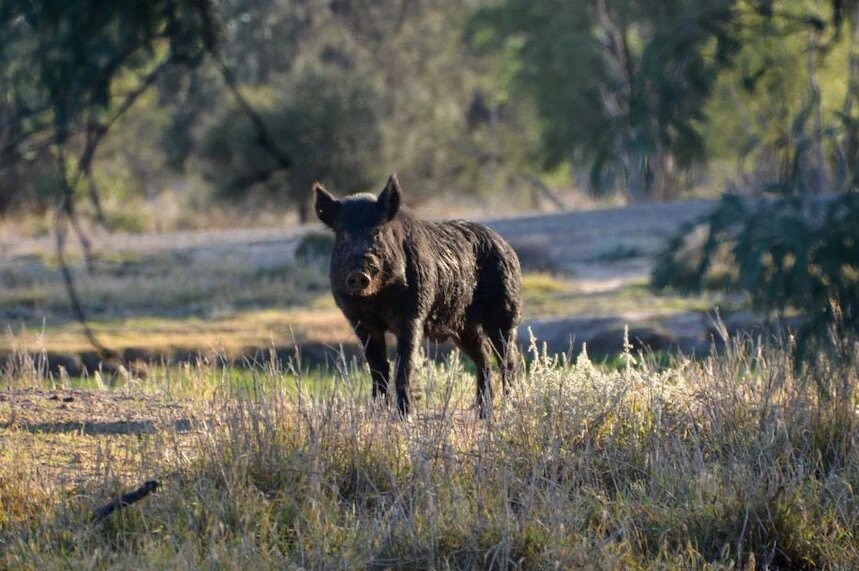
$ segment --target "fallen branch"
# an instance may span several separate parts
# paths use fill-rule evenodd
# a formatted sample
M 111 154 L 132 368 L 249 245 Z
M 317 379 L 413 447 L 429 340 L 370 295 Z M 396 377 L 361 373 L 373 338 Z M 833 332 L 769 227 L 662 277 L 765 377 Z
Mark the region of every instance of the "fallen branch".
M 91 523 L 95 524 L 99 523 L 114 513 L 143 499 L 151 493 L 157 490 L 160 485 L 159 481 L 151 480 L 145 482 L 137 489 L 129 493 L 123 495 L 118 499 L 101 507 L 94 512 L 91 518 Z

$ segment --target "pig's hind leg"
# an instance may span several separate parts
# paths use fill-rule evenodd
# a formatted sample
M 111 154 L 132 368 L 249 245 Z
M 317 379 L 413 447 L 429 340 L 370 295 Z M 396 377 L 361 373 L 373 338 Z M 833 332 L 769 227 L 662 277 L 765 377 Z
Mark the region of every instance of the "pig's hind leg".
M 461 349 L 463 353 L 471 359 L 475 365 L 477 382 L 476 393 L 476 402 L 481 419 L 487 417 L 487 409 L 491 406 L 493 392 L 492 388 L 491 367 L 491 354 L 489 340 L 481 329 L 475 328 L 464 331 L 456 341 L 457 346 Z
M 489 338 L 495 355 L 502 372 L 502 383 L 504 395 L 507 395 L 515 382 L 515 378 L 520 368 L 520 356 L 516 339 L 516 328 L 512 328 L 507 330 L 498 329 L 489 331 Z

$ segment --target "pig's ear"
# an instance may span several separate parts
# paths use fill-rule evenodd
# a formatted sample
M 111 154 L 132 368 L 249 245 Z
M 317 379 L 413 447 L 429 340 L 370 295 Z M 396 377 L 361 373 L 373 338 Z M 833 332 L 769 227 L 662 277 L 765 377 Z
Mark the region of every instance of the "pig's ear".
M 384 189 L 378 197 L 377 201 L 379 205 L 385 213 L 388 221 L 392 220 L 396 215 L 400 207 L 402 192 L 396 174 L 392 174 L 389 179 Z
M 333 227 L 334 220 L 341 207 L 341 202 L 334 198 L 324 187 L 321 183 L 315 182 L 313 186 L 313 190 L 315 197 L 315 211 L 318 218 L 327 226 Z

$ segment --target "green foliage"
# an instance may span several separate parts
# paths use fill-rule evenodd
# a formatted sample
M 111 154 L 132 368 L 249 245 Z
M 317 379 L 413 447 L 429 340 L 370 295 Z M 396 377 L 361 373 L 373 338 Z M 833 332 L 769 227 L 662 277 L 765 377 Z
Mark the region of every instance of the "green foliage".
M 738 2 L 734 14 L 737 49 L 732 65 L 722 70 L 705 108 L 708 119 L 702 128 L 717 188 L 723 181 L 735 188 L 781 192 L 817 192 L 846 190 L 857 164 L 857 118 L 859 90 L 859 2 L 822 3 L 795 0 L 781 3 L 768 13 L 755 2 Z
M 530 2 L 511 0 L 478 12 L 471 24 L 470 37 L 477 47 L 510 50 L 520 62 L 514 77 L 514 88 L 535 98 L 543 127 L 542 150 L 544 165 L 551 167 L 570 159 L 591 169 L 593 190 L 599 193 L 614 190 L 619 182 L 635 198 L 670 195 L 674 169 L 687 169 L 704 158 L 704 144 L 697 124 L 704 119 L 701 110 L 718 72 L 734 48 L 729 32 L 731 1 L 709 2 L 569 2 Z M 706 53 L 715 41 L 715 56 Z
M 49 1 L 16 3 L 3 16 L 3 23 L 17 33 L 19 41 L 31 44 L 33 53 L 10 70 L 11 78 L 21 92 L 16 103 L 25 110 L 38 112 L 42 106 L 48 108 L 60 142 L 66 139 L 76 118 L 89 109 L 105 110 L 109 108 L 113 83 L 120 71 L 140 69 L 149 64 L 156 48 L 155 42 L 162 37 L 170 39 L 169 20 L 190 16 L 190 3 L 122 1 L 99 4 L 81 1 L 71 3 Z M 3 48 L 14 49 L 21 46 L 13 39 Z M 181 16 L 175 11 L 183 8 L 188 12 Z
M 633 199 L 673 197 L 696 183 L 719 187 L 707 176 L 729 162 L 731 173 L 720 177 L 738 185 L 768 180 L 786 181 L 793 170 L 802 171 L 808 183 L 845 189 L 859 153 L 859 4 L 852 2 L 717 0 L 628 1 L 490 0 L 419 2 L 392 0 L 302 3 L 255 0 L 221 2 L 120 0 L 104 6 L 91 0 L 64 3 L 42 0 L 0 6 L 0 211 L 19 205 L 45 209 L 62 190 L 95 199 L 115 172 L 132 172 L 137 182 L 123 180 L 122 191 L 151 197 L 167 188 L 181 193 L 202 175 L 222 195 L 238 196 L 253 189 L 272 194 L 307 217 L 307 204 L 297 189 L 320 177 L 345 190 L 362 189 L 391 170 L 399 170 L 413 200 L 444 192 L 465 192 L 488 198 L 528 190 L 525 174 L 567 173 L 598 194 L 623 189 Z M 53 171 L 74 167 L 78 159 L 88 189 L 73 176 L 71 192 Z M 353 156 L 355 148 L 367 156 L 325 166 L 321 157 Z M 344 144 L 319 136 L 319 127 L 336 127 Z M 115 119 L 133 104 L 128 124 Z M 218 144 L 211 139 L 219 133 L 233 139 Z M 240 101 L 242 92 L 254 101 L 250 109 Z M 154 87 L 158 98 L 139 95 Z M 367 162 L 378 165 L 379 172 L 366 171 Z M 814 152 L 793 153 L 803 145 Z
M 50 205 L 57 197 L 57 189 L 43 202 L 32 187 L 36 177 L 58 170 L 58 145 L 67 147 L 67 165 L 74 175 L 74 158 L 96 157 L 83 182 L 97 181 L 94 193 L 146 195 L 147 200 L 168 189 L 187 194 L 201 176 L 222 195 L 236 197 L 254 189 L 285 198 L 284 204 L 308 214 L 305 201 L 292 192 L 314 178 L 326 179 L 340 190 L 363 190 L 393 169 L 400 172 L 414 202 L 432 193 L 465 191 L 486 196 L 527 185 L 519 178 L 520 171 L 532 171 L 530 152 L 537 134 L 530 120 L 530 103 L 494 95 L 485 59 L 466 51 L 460 38 L 469 15 L 485 2 L 404 3 L 393 0 L 299 4 L 260 0 L 220 3 L 198 2 L 118 2 L 103 10 L 91 2 L 80 0 L 65 12 L 47 1 L 5 8 L 0 23 L 0 172 L 3 178 L 0 207 Z M 278 136 L 261 137 L 258 124 L 235 99 L 235 93 L 245 94 L 260 109 L 259 122 Z M 355 149 L 378 165 L 379 173 L 362 172 Z M 476 102 L 488 103 L 492 118 L 468 114 Z M 272 156 L 266 139 L 274 139 L 288 162 Z M 133 102 L 133 110 L 115 123 L 115 113 Z M 211 140 L 219 132 L 234 139 L 218 145 Z M 91 140 L 103 137 L 97 154 L 88 151 Z M 332 126 L 338 131 L 325 140 L 320 129 Z M 86 184 L 73 185 L 78 198 L 85 196 Z M 223 70 L 234 80 L 229 90 L 225 89 Z M 132 174 L 123 178 L 117 191 L 115 172 Z M 158 97 L 138 96 L 152 86 Z M 214 164 L 209 155 L 226 158 L 224 165 Z M 342 164 L 322 164 L 336 155 Z
M 852 192 L 827 200 L 795 196 L 775 200 L 763 199 L 750 203 L 735 195 L 726 195 L 713 213 L 697 224 L 703 224 L 704 240 L 689 246 L 690 227 L 685 228 L 671 242 L 658 259 L 653 271 L 653 284 L 655 288 L 675 287 L 687 291 L 698 291 L 707 286 L 715 263 L 720 257 L 736 269 L 733 279 L 721 286 L 748 292 L 755 307 L 764 311 L 782 314 L 789 310 L 799 311 L 806 319 L 798 333 L 799 356 L 811 358 L 815 349 L 826 348 L 842 351 L 844 342 L 859 337 L 859 307 L 856 295 L 859 284 L 859 194 Z
M 230 109 L 204 134 L 200 153 L 206 164 L 205 174 L 225 196 L 243 196 L 251 186 L 257 185 L 276 197 L 299 207 L 304 222 L 309 219 L 310 188 L 314 180 L 324 181 L 343 194 L 366 190 L 381 176 L 378 170 L 381 136 L 379 130 L 380 111 L 379 96 L 373 87 L 361 75 L 348 73 L 343 70 L 323 68 L 302 73 L 271 105 L 260 106 L 258 111 L 273 135 L 295 164 L 282 177 L 275 177 L 282 170 L 276 159 L 262 150 L 258 143 L 257 132 L 241 111 Z
M 144 2 L 128 0 L 104 3 L 81 0 L 70 2 L 42 1 L 5 3 L 0 6 L 0 99 L 4 108 L 0 115 L 0 168 L 5 179 L 13 184 L 0 192 L 0 211 L 20 203 L 41 206 L 75 190 L 63 184 L 54 186 L 49 200 L 33 200 L 32 179 L 43 177 L 50 171 L 62 171 L 55 177 L 64 182 L 67 163 L 61 160 L 67 145 L 83 148 L 78 175 L 88 171 L 98 140 L 106 134 L 120 112 L 134 101 L 147 87 L 159 65 L 166 63 L 189 65 L 199 61 L 203 47 L 203 32 L 199 14 L 209 9 L 207 4 L 188 0 Z M 14 184 L 24 178 L 23 184 Z
M 402 4 L 399 0 L 300 5 L 261 1 L 234 3 L 225 8 L 224 18 L 234 25 L 224 30 L 223 52 L 229 57 L 242 88 L 277 134 L 278 146 L 291 153 L 294 174 L 282 170 L 266 180 L 273 167 L 255 151 L 241 151 L 256 135 L 222 143 L 219 154 L 236 160 L 249 171 L 240 177 L 241 168 L 222 177 L 207 155 L 218 146 L 212 140 L 219 126 L 228 126 L 239 111 L 215 91 L 204 69 L 186 77 L 167 73 L 162 98 L 170 110 L 171 124 L 165 131 L 165 148 L 175 169 L 204 168 L 208 180 L 220 187 L 220 195 L 238 198 L 253 190 L 289 198 L 284 204 L 298 206 L 303 217 L 307 215 L 304 190 L 308 180 L 326 178 L 338 190 L 366 190 L 393 170 L 399 171 L 413 204 L 432 194 L 461 191 L 488 196 L 508 188 L 523 163 L 535 131 L 507 104 L 492 125 L 486 116 L 472 122 L 467 111 L 489 88 L 483 61 L 464 51 L 460 32 L 474 6 L 452 1 Z M 342 151 L 331 146 L 336 132 L 363 137 L 357 148 L 365 155 L 373 155 L 377 171 L 370 176 L 350 177 L 351 166 L 330 162 Z M 340 111 L 327 112 L 318 97 L 307 93 L 310 88 L 340 97 L 353 115 L 363 103 L 350 101 L 357 93 L 374 115 L 336 116 Z M 325 86 L 301 88 L 316 75 Z M 286 187 L 300 186 L 298 200 L 293 200 Z M 186 160 L 200 152 L 205 156 L 202 163 Z M 299 134 L 305 143 L 285 138 Z M 328 130 L 332 141 L 322 139 Z M 288 109 L 295 114 L 285 118 Z
M 859 285 L 859 238 L 854 220 L 859 211 L 855 184 L 859 172 L 855 144 L 856 87 L 859 76 L 859 4 L 825 6 L 796 2 L 794 7 L 805 17 L 790 16 L 780 10 L 768 13 L 751 3 L 740 3 L 735 16 L 740 47 L 733 69 L 724 75 L 716 93 L 731 100 L 726 114 L 717 116 L 708 129 L 711 134 L 720 128 L 736 135 L 723 142 L 737 157 L 742 170 L 734 179 L 771 198 L 745 200 L 736 195 L 726 195 L 714 213 L 677 234 L 659 258 L 653 272 L 654 285 L 696 292 L 704 287 L 745 291 L 759 310 L 782 315 L 790 311 L 800 312 L 804 320 L 797 337 L 797 354 L 813 365 L 817 349 L 829 350 L 853 360 L 851 345 L 859 333 L 859 311 L 855 300 Z M 840 9 L 847 10 L 851 16 L 849 41 L 842 41 Z M 831 92 L 823 91 L 821 84 L 838 76 L 840 81 Z M 849 192 L 825 200 L 812 195 L 845 190 Z M 744 162 L 754 164 L 754 172 L 746 172 Z M 834 34 L 827 38 L 829 22 L 833 22 Z M 833 383 L 824 383 L 821 388 L 828 391 Z M 712 101 L 711 110 L 720 111 Z M 848 78 L 843 81 L 845 64 Z
M 828 182 L 842 190 L 858 154 L 857 118 L 859 89 L 859 4 L 852 2 L 813 3 L 803 0 L 787 0 L 774 4 L 743 0 L 648 2 L 607 1 L 571 2 L 508 0 L 477 11 L 466 33 L 471 45 L 506 62 L 498 79 L 505 89 L 534 101 L 541 124 L 541 156 L 544 166 L 572 163 L 576 168 L 590 170 L 591 191 L 600 193 L 623 189 L 634 199 L 675 197 L 686 185 L 711 183 L 705 172 L 739 185 L 755 185 L 762 180 L 786 180 L 794 168 L 802 171 L 810 186 Z M 739 172 L 718 173 L 726 160 Z M 802 145 L 815 152 L 793 153 Z

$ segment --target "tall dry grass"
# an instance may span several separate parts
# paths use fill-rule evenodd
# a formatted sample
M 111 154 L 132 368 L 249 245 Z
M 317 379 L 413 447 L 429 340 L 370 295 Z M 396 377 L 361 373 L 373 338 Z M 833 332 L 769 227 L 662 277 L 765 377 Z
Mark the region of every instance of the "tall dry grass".
M 426 408 L 407 424 L 366 399 L 366 373 L 344 364 L 337 372 L 332 391 L 288 390 L 282 384 L 306 382 L 275 367 L 258 369 L 253 390 L 238 399 L 225 376 L 205 367 L 189 372 L 208 393 L 193 406 L 196 430 L 184 435 L 166 431 L 140 438 L 136 450 L 112 470 L 107 461 L 103 473 L 129 473 L 162 479 L 161 491 L 94 527 L 87 518 L 108 477 L 69 494 L 52 493 L 48 483 L 20 476 L 28 467 L 0 464 L 0 568 L 258 569 L 453 568 L 859 568 L 859 467 L 855 395 L 851 392 L 823 398 L 816 385 L 819 375 L 834 375 L 855 387 L 858 372 L 850 366 L 823 360 L 814 370 L 797 373 L 788 347 L 742 339 L 731 341 L 724 353 L 701 360 L 680 359 L 668 368 L 627 353 L 620 369 L 598 367 L 582 354 L 572 364 L 532 348 L 527 374 L 487 421 L 478 421 L 468 406 L 474 380 L 454 361 L 422 370 Z

